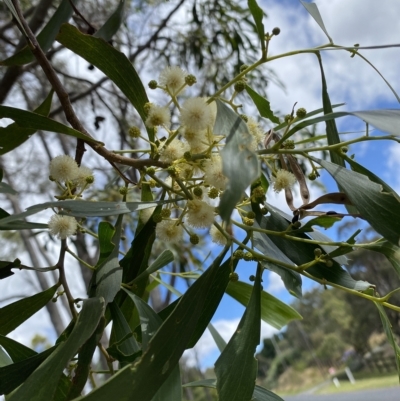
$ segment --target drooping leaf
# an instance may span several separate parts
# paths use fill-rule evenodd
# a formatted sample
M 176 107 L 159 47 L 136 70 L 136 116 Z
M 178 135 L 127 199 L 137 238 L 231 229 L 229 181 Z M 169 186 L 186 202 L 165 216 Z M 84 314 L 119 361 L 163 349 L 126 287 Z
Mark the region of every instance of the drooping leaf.
M 285 401 L 274 393 L 260 386 L 256 385 L 252 396 L 251 401 Z M 207 379 L 194 382 L 184 384 L 183 387 L 205 387 L 212 388 L 216 389 L 216 379 Z
M 400 346 L 397 344 L 396 339 L 393 333 L 391 324 L 384 308 L 380 303 L 376 302 L 374 302 L 378 310 L 382 323 L 385 333 L 389 342 L 393 348 L 395 355 L 395 359 L 398 375 L 400 381 Z
M 143 350 L 146 351 L 149 345 L 150 340 L 158 330 L 163 322 L 162 320 L 148 304 L 131 292 L 125 290 L 125 291 L 134 303 L 139 313 L 141 325 L 141 334 Z M 159 389 L 151 401 L 182 401 L 182 390 L 179 364 L 173 370 L 168 378 Z
M 42 30 L 37 36 L 37 40 L 43 51 L 47 52 L 53 43 L 61 25 L 63 23 L 69 20 L 73 12 L 70 2 L 70 0 L 63 0 L 60 4 L 55 12 Z M 20 66 L 31 62 L 36 59 L 28 46 L 25 46 L 24 48 L 12 56 L 1 62 L 0 65 L 9 66 L 16 65 Z M 79 0 L 74 0 L 75 4 Z
M 222 353 L 226 346 L 226 343 L 222 337 L 216 329 L 211 323 L 208 324 L 208 329 L 210 332 L 220 352 Z
M 14 390 L 24 382 L 38 367 L 45 360 L 54 352 L 57 347 L 58 346 L 54 346 L 39 354 L 35 354 L 23 360 L 19 361 L 7 366 L 0 369 L 0 394 L 7 394 Z
M 254 356 L 257 347 L 260 342 L 261 295 L 261 282 L 262 270 L 261 265 L 258 265 L 256 277 L 250 299 L 244 314 L 240 321 L 237 329 L 229 341 L 221 354 L 215 364 L 215 372 L 217 379 L 217 391 L 219 400 L 226 400 L 237 401 L 250 400 L 254 390 L 257 373 L 257 361 Z
M 294 309 L 290 306 L 284 303 L 270 294 L 262 290 L 261 295 L 261 319 L 265 322 L 278 329 L 281 329 L 291 321 L 297 319 L 302 319 L 301 315 Z M 226 293 L 246 307 L 248 306 L 253 286 L 240 281 L 235 282 L 231 281 L 228 285 Z
M 261 43 L 261 48 L 263 52 L 265 48 L 265 29 L 262 21 L 263 19 L 264 13 L 257 3 L 257 1 L 255 0 L 248 0 L 248 6 L 255 22 L 256 27 L 259 38 Z
M 326 29 L 323 21 L 317 6 L 315 3 L 308 3 L 304 1 L 300 0 L 301 4 L 305 7 L 308 12 L 317 23 L 323 31 L 331 43 L 333 43 L 333 42 Z
M 273 112 L 270 107 L 270 102 L 266 99 L 260 95 L 254 90 L 248 86 L 246 86 L 246 90 L 256 106 L 261 116 L 268 119 L 272 122 L 276 124 L 280 124 L 279 118 L 274 115 Z
M 63 134 L 77 138 L 85 141 L 103 145 L 102 143 L 81 133 L 81 132 L 67 126 L 52 119 L 44 116 L 37 113 L 12 107 L 0 105 L 0 118 L 9 118 L 15 121 L 18 127 L 25 129 L 23 134 L 19 133 L 19 137 L 23 135 L 25 139 L 27 130 L 28 129 L 32 130 L 32 135 L 35 131 L 40 130 Z M 3 129 L 9 128 L 7 127 Z
M 114 82 L 129 100 L 138 112 L 144 122 L 147 117 L 143 106 L 149 101 L 144 87 L 136 71 L 127 57 L 122 53 L 117 50 L 101 39 L 88 35 L 83 34 L 76 28 L 71 25 L 63 24 L 56 39 L 63 45 L 95 66 Z M 154 133 L 153 129 L 147 129 L 149 140 L 154 143 Z
M 224 221 L 228 222 L 230 218 L 231 214 L 237 203 L 241 198 L 244 191 L 251 183 L 259 177 L 260 173 L 259 161 L 257 155 L 247 147 L 253 141 L 246 125 L 241 118 L 225 105 L 221 101 L 217 100 L 217 113 L 216 122 L 214 128 L 214 134 L 227 136 L 226 144 L 221 153 L 224 174 L 228 179 L 227 187 L 223 193 L 219 206 L 220 214 Z
M 40 365 L 18 389 L 10 396 L 9 401 L 36 401 L 51 400 L 55 393 L 60 379 L 67 363 L 77 352 L 82 345 L 88 340 L 98 326 L 100 319 L 104 312 L 104 300 L 99 298 L 92 298 L 83 301 L 83 306 L 73 329 L 66 341 L 58 345 L 57 349 Z
M 318 163 L 325 168 L 341 187 L 358 210 L 361 215 L 366 219 L 377 232 L 394 244 L 398 246 L 400 235 L 400 203 L 398 198 L 391 193 L 383 192 L 382 186 L 372 181 L 362 174 L 344 168 L 323 160 L 312 158 Z
M 120 27 L 123 21 L 124 9 L 125 4 L 125 0 L 120 0 L 118 5 L 114 12 L 111 15 L 104 24 L 93 36 L 100 38 L 106 41 L 110 41 L 115 34 L 116 34 Z
M 136 364 L 134 370 L 128 366 L 115 375 L 103 385 L 82 399 L 86 401 L 105 401 L 115 397 L 120 401 L 130 401 L 134 395 L 138 400 L 151 400 L 176 366 L 196 329 L 196 325 L 202 313 L 206 300 L 214 295 L 209 291 L 214 283 L 222 261 L 228 249 L 227 246 L 223 251 L 214 261 L 210 267 L 185 293 L 176 307 L 149 342 L 147 350 Z M 143 386 L 144 382 L 151 383 L 151 386 Z
M 13 123 L 5 127 L 0 127 L 0 156 L 14 149 L 23 143 L 33 135 L 37 130 L 33 128 L 26 128 L 20 127 L 17 123 Z M 46 98 L 41 105 L 34 110 L 35 113 L 45 116 L 49 114 L 51 106 L 52 101 L 53 91 L 50 91 L 49 95 Z M 9 186 L 7 188 L 7 184 L 1 183 L 4 192 Z M 10 186 L 11 192 L 9 190 L 7 193 L 15 194 L 16 193 Z
M 34 314 L 44 307 L 53 297 L 60 284 L 57 284 L 42 292 L 15 302 L 0 309 L 0 335 L 6 335 L 12 331 Z

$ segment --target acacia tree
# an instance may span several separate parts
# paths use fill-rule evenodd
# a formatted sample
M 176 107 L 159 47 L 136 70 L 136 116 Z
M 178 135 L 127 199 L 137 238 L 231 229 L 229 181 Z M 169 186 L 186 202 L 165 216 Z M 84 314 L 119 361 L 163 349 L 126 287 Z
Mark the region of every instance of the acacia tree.
M 101 141 L 85 127 L 74 108 L 57 69 L 44 51 L 47 45 L 33 33 L 17 1 L 6 2 L 28 47 L 6 62 L 12 64 L 22 57 L 34 58 L 52 89 L 39 107 L 32 111 L 6 106 L 0 106 L 0 117 L 15 121 L 3 129 L 1 139 L 2 153 L 13 151 L 39 130 L 52 132 L 76 141 L 75 159 L 65 154 L 51 158 L 49 170 L 56 201 L 31 205 L 27 210 L 10 214 L 3 210 L 0 221 L 2 230 L 47 229 L 60 241 L 58 263 L 46 266 L 27 266 L 23 260 L 2 261 L 1 272 L 5 279 L 19 269 L 32 269 L 40 273 L 55 271 L 58 279 L 55 285 L 37 294 L 10 304 L 1 309 L 0 338 L 2 361 L 0 372 L 2 393 L 10 400 L 107 400 L 112 397 L 119 400 L 182 399 L 182 385 L 178 362 L 184 351 L 196 343 L 208 326 L 222 352 L 215 364 L 216 379 L 183 384 L 216 388 L 220 400 L 276 400 L 280 398 L 268 390 L 255 385 L 257 366 L 254 354 L 259 341 L 261 319 L 279 328 L 300 316 L 291 308 L 264 291 L 261 285 L 263 269 L 278 272 L 290 293 L 301 296 L 301 276 L 375 302 L 399 364 L 399 348 L 395 341 L 384 308 L 400 311 L 391 301 L 392 292 L 377 295 L 374 284 L 353 279 L 343 267 L 347 255 L 360 247 L 384 254 L 399 274 L 398 247 L 400 229 L 398 196 L 385 182 L 345 154 L 349 144 L 384 139 L 398 141 L 396 128 L 400 113 L 390 110 L 367 112 L 334 112 L 329 99 L 320 52 L 338 47 L 328 35 L 315 4 L 302 3 L 328 36 L 329 44 L 269 57 L 268 45 L 280 32 L 279 27 L 265 32 L 262 11 L 254 0 L 247 3 L 259 40 L 259 58 L 240 67 L 240 71 L 217 82 L 216 91 L 206 85 L 208 97 L 192 96 L 190 91 L 205 74 L 188 74 L 179 66 L 166 67 L 147 86 L 164 94 L 159 104 L 150 104 L 145 88 L 128 55 L 113 47 L 104 33 L 116 22 L 115 13 L 103 30 L 83 34 L 76 26 L 65 23 L 55 29 L 57 42 L 103 73 L 123 94 L 117 93 L 122 104 L 132 104 L 143 123 L 128 128 L 131 139 L 121 141 L 122 150 L 112 150 L 107 139 Z M 251 86 L 250 77 L 259 67 L 276 59 L 302 53 L 315 54 L 322 78 L 322 108 L 308 113 L 304 108 L 294 109 L 281 121 L 271 109 L 268 101 Z M 160 284 L 177 293 L 160 278 L 161 269 L 173 261 L 185 241 L 193 245 L 199 244 L 201 229 L 209 229 L 211 239 L 223 248 L 203 272 L 179 272 L 181 276 L 196 279 L 184 294 L 157 313 L 149 304 L 149 294 Z M 52 348 L 40 354 L 5 336 L 40 309 L 58 299 L 67 303 L 72 319 Z M 97 237 L 100 250 L 98 257 L 91 262 L 83 261 L 89 273 L 88 298 L 75 298 L 65 274 L 67 252 L 79 258 L 68 246 L 77 231 L 76 249 L 86 235 Z M 234 335 L 226 345 L 209 322 L 225 291 L 247 307 Z M 347 215 L 366 220 L 382 237 L 377 242 L 357 243 L 358 230 L 348 240 L 332 241 L 312 227 L 330 227 Z M 96 158 L 105 158 L 123 184 L 109 199 L 88 192 L 97 175 L 84 164 L 88 148 Z M 349 141 L 341 141 L 334 119 L 351 114 L 388 133 L 383 136 L 362 135 Z M 310 200 L 309 180 L 314 180 L 323 168 L 336 180 L 339 190 Z M 264 133 L 254 118 L 242 114 L 237 99 L 240 93 L 255 105 L 260 117 L 270 121 L 274 128 Z M 326 122 L 326 135 L 322 141 L 315 138 L 297 143 L 293 134 L 319 122 Z M 92 361 L 97 346 L 106 359 L 110 378 L 97 387 Z M 284 192 L 293 216 L 289 216 L 266 201 L 271 190 Z M 241 259 L 254 265 L 253 286 L 239 281 L 235 269 Z M 47 224 L 27 222 L 26 218 L 49 208 L 55 211 Z M 54 92 L 68 124 L 51 119 L 50 112 Z M 327 203 L 347 206 L 348 213 L 317 211 L 316 206 Z M 131 231 L 123 231 L 124 223 L 134 211 L 139 211 L 141 218 Z M 292 187 L 298 182 L 302 204 L 295 205 Z M 108 344 L 100 341 L 107 324 L 112 328 Z M 361 58 L 361 46 L 341 49 Z M 330 161 L 315 157 L 321 150 L 329 153 Z M 3 192 L 13 192 L 9 182 L 0 184 Z M 161 252 L 155 238 L 169 245 Z M 133 239 L 124 253 L 125 236 Z M 94 391 L 81 396 L 86 385 Z M 308 176 L 302 170 L 308 164 L 311 170 Z M 315 216 L 302 225 L 301 219 Z M 203 20 L 200 13 L 194 23 Z

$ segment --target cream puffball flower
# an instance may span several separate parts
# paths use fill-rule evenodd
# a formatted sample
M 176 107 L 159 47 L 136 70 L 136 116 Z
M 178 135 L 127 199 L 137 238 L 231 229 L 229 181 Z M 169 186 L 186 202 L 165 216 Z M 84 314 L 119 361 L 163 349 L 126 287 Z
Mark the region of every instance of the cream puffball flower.
M 63 240 L 72 235 L 75 234 L 78 226 L 77 220 L 73 217 L 54 214 L 51 218 L 48 223 L 49 229 L 51 234 L 58 237 L 59 239 Z
M 204 130 L 213 124 L 213 111 L 211 107 L 209 107 L 205 100 L 205 99 L 197 97 L 188 99 L 183 103 L 181 111 L 180 121 L 182 125 L 186 126 L 186 128 L 192 131 L 196 132 Z
M 171 242 L 178 242 L 182 240 L 183 234 L 183 229 L 181 224 L 179 225 L 176 224 L 176 221 L 170 220 L 164 220 L 157 224 L 156 229 L 156 237 L 162 241 Z
M 218 155 L 213 155 L 211 159 L 205 161 L 204 164 L 204 183 L 210 185 L 220 190 L 224 190 L 228 181 L 226 176 L 222 173 L 222 158 Z
M 77 178 L 79 174 L 79 168 L 75 160 L 71 157 L 67 155 L 60 155 L 51 160 L 50 165 L 50 177 L 55 180 L 61 182 L 71 181 Z
M 260 128 L 258 123 L 254 119 L 250 117 L 247 122 L 247 126 L 251 135 L 253 139 L 251 144 L 250 146 L 253 150 L 257 150 L 258 144 L 262 142 L 265 136 Z
M 187 214 L 187 220 L 188 224 L 194 227 L 199 228 L 207 228 L 211 226 L 214 220 L 214 207 L 209 205 L 201 200 L 194 200 L 188 201 L 187 205 L 189 210 Z
M 163 161 L 169 162 L 173 162 L 183 157 L 184 153 L 189 150 L 189 145 L 186 143 L 184 143 L 178 139 L 174 139 L 170 144 L 160 150 L 160 160 Z
M 213 242 L 220 245 L 224 245 L 223 246 L 227 244 L 227 239 L 214 225 L 211 227 L 210 234 L 212 241 Z
M 170 111 L 168 108 L 155 105 L 152 105 L 148 113 L 145 123 L 147 127 L 152 128 L 159 126 L 163 126 L 167 128 L 169 128 L 171 123 L 170 120 L 171 120 L 171 116 Z
M 276 172 L 276 177 L 273 177 L 272 180 L 274 184 L 273 188 L 275 192 L 279 192 L 283 189 L 291 188 L 295 183 L 296 181 L 296 177 L 290 172 L 286 170 L 282 169 L 281 169 Z
M 94 178 L 93 171 L 89 168 L 84 166 L 80 166 L 78 169 L 78 174 L 76 178 L 74 180 L 74 184 L 75 182 L 77 186 L 82 188 L 91 184 L 94 182 Z
M 185 83 L 185 78 L 187 74 L 184 70 L 177 66 L 169 66 L 162 71 L 159 76 L 159 84 L 167 88 L 171 94 L 176 95 L 178 91 Z

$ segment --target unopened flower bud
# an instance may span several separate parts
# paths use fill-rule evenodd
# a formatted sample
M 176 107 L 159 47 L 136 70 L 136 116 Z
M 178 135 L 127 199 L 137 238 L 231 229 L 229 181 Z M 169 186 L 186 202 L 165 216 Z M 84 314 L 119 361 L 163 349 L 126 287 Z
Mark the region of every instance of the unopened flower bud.
M 244 80 L 240 80 L 238 81 L 234 84 L 234 88 L 236 92 L 243 92 L 241 91 L 245 90 L 246 86 L 246 82 Z
M 165 209 L 165 208 L 161 210 L 160 214 L 162 218 L 169 218 L 171 215 L 171 209 Z
M 244 253 L 243 250 L 239 249 L 237 250 L 233 253 L 233 257 L 236 259 L 242 259 L 244 257 Z
M 211 188 L 208 192 L 208 195 L 210 199 L 214 199 L 218 197 L 219 195 L 219 190 L 216 188 L 215 187 Z
M 193 234 L 191 235 L 190 236 L 190 243 L 194 245 L 197 245 L 198 244 L 200 240 L 198 235 L 197 234 Z
M 305 108 L 298 108 L 296 112 L 296 116 L 299 118 L 304 118 L 306 116 L 307 112 Z
M 203 193 L 203 192 L 202 188 L 198 187 L 196 187 L 193 189 L 193 193 L 196 197 L 200 197 L 198 198 L 202 197 Z
M 197 84 L 197 79 L 194 75 L 190 74 L 185 77 L 185 83 L 189 86 L 191 86 L 195 84 L 196 82 Z
M 128 192 L 128 188 L 124 186 L 125 187 L 120 187 L 119 189 L 119 193 L 122 195 L 126 195 Z
M 156 80 L 151 80 L 148 84 L 149 88 L 154 90 L 155 89 L 158 87 L 158 84 Z
M 233 272 L 229 274 L 229 280 L 233 282 L 237 282 L 239 279 L 239 275 L 237 273 Z
M 273 35 L 278 36 L 280 33 L 280 29 L 279 27 L 275 27 L 274 29 L 273 27 L 272 33 Z

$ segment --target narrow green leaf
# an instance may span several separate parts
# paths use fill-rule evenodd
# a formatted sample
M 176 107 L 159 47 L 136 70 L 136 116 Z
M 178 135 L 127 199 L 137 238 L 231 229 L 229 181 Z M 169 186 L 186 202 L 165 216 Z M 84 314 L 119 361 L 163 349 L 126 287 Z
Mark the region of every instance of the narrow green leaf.
M 63 23 L 69 20 L 73 12 L 70 2 L 70 0 L 63 0 L 60 4 L 55 12 L 42 30 L 37 36 L 37 40 L 43 51 L 47 52 L 53 43 L 61 25 Z M 0 63 L 0 65 L 9 66 L 16 65 L 20 66 L 34 61 L 35 59 L 29 47 L 26 46 L 15 54 Z M 79 0 L 75 0 L 75 4 Z
M 391 243 L 383 239 L 380 239 L 374 243 L 369 245 L 364 246 L 363 249 L 367 249 L 373 251 L 378 252 L 386 256 L 387 260 L 391 263 L 399 277 L 400 277 L 400 249 L 398 246 Z
M 3 349 L 0 345 L 0 368 L 6 366 L 7 366 L 13 363 L 13 362 L 11 359 Z
M 0 261 L 0 279 L 3 279 L 13 275 L 14 274 L 11 270 L 14 268 L 19 268 L 21 264 L 21 262 L 19 259 L 15 259 L 13 262 L 9 261 Z
M 80 313 L 73 329 L 66 341 L 60 344 L 54 352 L 48 357 L 10 397 L 8 401 L 36 401 L 51 400 L 56 392 L 57 386 L 68 361 L 76 354 L 79 349 L 91 336 L 98 326 L 100 319 L 104 312 L 104 300 L 99 298 L 92 298 L 84 301 L 81 313 Z
M 37 113 L 15 108 L 7 106 L 0 106 L 0 118 L 9 118 L 15 121 L 19 127 L 33 130 L 33 134 L 36 130 L 40 130 L 63 134 L 81 139 L 85 141 L 103 145 L 101 142 L 87 136 L 76 130 L 54 120 Z
M 380 315 L 384 330 L 389 342 L 393 348 L 395 354 L 395 358 L 399 379 L 400 381 L 400 348 L 396 341 L 396 339 L 394 335 L 392 330 L 392 326 L 389 320 L 384 308 L 380 303 L 376 302 L 374 302 L 376 306 L 378 309 L 379 315 Z
M 266 99 L 260 95 L 254 90 L 250 87 L 246 85 L 246 90 L 256 106 L 261 116 L 268 119 L 272 122 L 276 124 L 280 124 L 279 118 L 274 115 L 273 112 L 270 107 L 270 102 Z
M 219 350 L 222 353 L 226 346 L 226 343 L 222 337 L 216 329 L 210 322 L 208 325 L 208 328 Z
M 14 5 L 11 0 L 4 0 L 4 2 L 10 11 L 20 27 L 25 34 L 26 37 L 27 35 L 25 30 L 23 27 L 22 23 L 18 14 L 15 9 Z
M 261 48 L 263 52 L 265 49 L 265 29 L 262 21 L 264 16 L 264 13 L 262 9 L 258 5 L 256 0 L 248 0 L 248 6 L 255 22 L 256 27 L 259 38 L 261 43 Z
M 284 303 L 270 294 L 262 290 L 261 295 L 261 319 L 265 322 L 278 329 L 280 329 L 287 325 L 291 321 L 297 319 L 302 319 L 301 315 L 294 309 L 290 306 Z M 240 281 L 234 282 L 231 281 L 227 288 L 226 293 L 246 307 L 248 306 L 252 291 L 252 286 L 246 283 Z
M 103 221 L 99 223 L 98 229 L 99 251 L 99 258 L 95 266 L 100 266 L 110 255 L 114 249 L 116 245 L 112 242 L 115 232 L 115 228 L 111 223 Z
M 7 394 L 14 390 L 24 382 L 55 350 L 58 346 L 54 346 L 39 354 L 32 355 L 32 356 L 20 361 L 14 363 L 0 369 L 0 394 Z
M 253 141 L 246 125 L 240 117 L 224 104 L 217 99 L 217 113 L 216 122 L 214 128 L 214 133 L 218 135 L 227 135 L 226 144 L 221 153 L 223 165 L 223 173 L 228 179 L 227 187 L 222 196 L 219 204 L 220 214 L 224 221 L 228 222 L 230 218 L 231 214 L 237 203 L 241 199 L 246 188 L 255 180 L 260 176 L 260 165 L 257 155 L 247 147 Z
M 120 27 L 123 21 L 124 12 L 125 0 L 120 0 L 118 5 L 114 12 L 111 15 L 104 24 L 93 36 L 100 38 L 106 41 L 110 41 L 115 34 L 116 34 Z
M 0 156 L 14 149 L 23 143 L 31 137 L 37 130 L 33 128 L 26 128 L 20 127 L 17 123 L 13 123 L 5 127 L 0 127 Z M 47 116 L 50 111 L 52 101 L 53 91 L 50 91 L 49 95 L 46 98 L 34 111 L 34 112 L 43 116 Z M 2 183 L 2 185 L 8 185 L 6 184 Z
M 305 7 L 308 12 L 317 23 L 323 31 L 329 40 L 330 43 L 334 43 L 333 42 L 326 29 L 323 21 L 317 6 L 315 3 L 308 3 L 304 1 L 300 0 L 301 4 Z
M 144 122 L 147 117 L 143 106 L 149 101 L 144 87 L 136 71 L 127 57 L 122 53 L 117 50 L 101 39 L 88 35 L 83 34 L 76 28 L 71 25 L 63 24 L 57 37 L 57 41 L 95 66 L 114 82 L 125 95 L 138 112 Z M 147 129 L 149 140 L 154 143 L 154 133 L 153 129 Z
M 217 391 L 219 400 L 242 401 L 251 399 L 254 390 L 257 373 L 257 361 L 254 356 L 257 347 L 260 342 L 261 292 L 261 284 L 262 270 L 261 265 L 258 265 L 256 277 L 250 299 L 247 307 L 238 327 L 218 359 L 215 364 L 215 371 L 217 379 Z
M 0 309 L 0 335 L 6 335 L 12 331 L 34 314 L 44 307 L 53 297 L 60 284 L 57 284 L 42 292 L 15 302 Z
M 394 244 L 398 246 L 400 234 L 400 205 L 399 198 L 390 193 L 384 192 L 382 186 L 372 181 L 362 174 L 344 168 L 323 160 L 312 158 L 318 163 L 325 168 L 341 187 L 362 216 L 366 219 L 377 232 Z
M 312 232 L 313 230 L 312 226 L 318 226 L 327 229 L 333 226 L 336 222 L 339 222 L 343 219 L 329 215 L 323 215 L 310 220 L 304 224 L 301 228 L 295 230 L 295 233 L 304 232 Z
M 285 401 L 274 393 L 260 386 L 256 385 L 253 394 L 251 401 Z M 207 379 L 185 384 L 184 383 L 183 387 L 205 387 L 212 388 L 216 389 L 216 379 Z
M 37 355 L 37 352 L 14 340 L 5 336 L 0 335 L 0 345 L 5 349 L 12 360 L 12 362 L 19 362 L 33 356 Z
M 0 185 L 0 193 L 4 193 L 8 194 L 15 195 L 17 194 L 17 190 L 16 192 L 9 184 L 1 182 Z M 1 131 L 0 134 L 1 136 Z
M 28 222 L 17 220 L 11 222 L 7 224 L 2 224 L 0 219 L 0 230 L 4 231 L 5 230 L 21 230 L 42 229 L 48 229 L 48 225 L 46 224 L 40 223 Z

